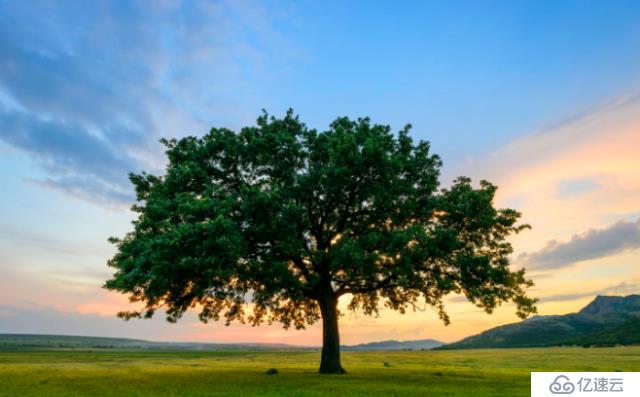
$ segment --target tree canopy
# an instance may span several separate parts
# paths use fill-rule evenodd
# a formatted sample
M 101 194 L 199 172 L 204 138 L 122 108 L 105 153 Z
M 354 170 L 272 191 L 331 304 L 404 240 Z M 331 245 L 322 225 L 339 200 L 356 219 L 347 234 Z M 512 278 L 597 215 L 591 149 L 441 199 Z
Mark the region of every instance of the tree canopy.
M 517 224 L 520 214 L 512 209 L 495 209 L 493 203 L 496 186 L 482 180 L 476 188 L 468 177 L 459 177 L 447 189 L 439 186 L 440 157 L 431 153 L 428 141 L 413 142 L 409 124 L 395 135 L 388 126 L 372 124 L 368 118 L 337 118 L 325 132 L 307 128 L 290 109 L 282 119 L 262 113 L 255 126 L 244 127 L 239 132 L 217 127 L 204 136 L 164 140 L 168 162 L 165 175 L 130 174 L 139 201 L 132 207 L 137 214 L 133 230 L 121 239 L 113 238 L 118 251 L 108 264 L 117 270 L 105 288 L 129 294 L 131 301 L 143 303 L 143 311 L 121 313 L 122 318 L 151 317 L 158 308 L 166 312 L 169 321 L 176 321 L 189 309 L 197 310 L 202 321 L 225 319 L 258 325 L 266 321 L 300 329 L 323 318 L 323 351 L 321 372 L 340 372 L 337 300 L 342 296 L 348 297 L 348 308 L 372 315 L 383 305 L 401 312 L 426 305 L 435 307 L 445 323 L 450 322 L 442 300 L 449 293 L 461 294 L 489 313 L 505 301 L 515 302 L 518 315 L 525 317 L 535 311 L 535 300 L 528 297 L 524 290 L 533 283 L 525 278 L 524 270 L 511 271 L 508 258 L 513 249 L 507 238 L 529 226 Z

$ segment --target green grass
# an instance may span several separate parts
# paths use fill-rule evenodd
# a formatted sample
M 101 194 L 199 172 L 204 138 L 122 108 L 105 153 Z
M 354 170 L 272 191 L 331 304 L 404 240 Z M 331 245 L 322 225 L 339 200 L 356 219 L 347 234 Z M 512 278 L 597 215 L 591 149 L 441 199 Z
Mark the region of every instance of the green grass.
M 0 396 L 93 396 L 234 396 L 368 396 L 529 396 L 529 371 L 640 371 L 640 347 L 618 348 L 559 348 L 402 352 L 343 352 L 343 364 L 350 374 L 342 376 L 317 375 L 319 352 L 192 352 L 92 350 L 41 350 L 0 352 Z M 264 372 L 271 367 L 277 368 L 280 374 L 269 376 Z

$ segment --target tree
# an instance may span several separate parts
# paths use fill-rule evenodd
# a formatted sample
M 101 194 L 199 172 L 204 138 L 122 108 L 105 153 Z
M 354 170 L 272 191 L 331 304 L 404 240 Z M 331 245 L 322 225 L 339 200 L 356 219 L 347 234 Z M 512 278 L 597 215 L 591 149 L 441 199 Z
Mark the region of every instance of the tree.
M 444 323 L 449 322 L 442 298 L 449 293 L 461 294 L 489 313 L 503 302 L 514 301 L 522 318 L 535 311 L 535 300 L 527 297 L 523 289 L 532 285 L 522 270 L 510 271 L 508 257 L 513 250 L 506 237 L 527 227 L 516 223 L 521 214 L 511 209 L 494 209 L 492 202 L 497 187 L 483 180 L 476 189 L 467 177 L 457 178 L 449 189 L 439 189 L 440 157 L 430 154 L 428 142 L 412 142 L 408 125 L 395 136 L 388 126 L 372 124 L 368 118 L 357 119 L 338 118 L 323 133 L 306 127 L 290 109 L 281 120 L 262 113 L 255 126 L 242 128 L 240 132 L 213 128 L 206 136 L 163 140 L 168 158 L 166 175 L 130 174 L 139 201 L 132 208 L 137 214 L 133 231 L 121 239 L 111 238 L 118 251 L 108 264 L 117 270 L 104 287 L 129 294 L 131 301 L 145 304 L 143 310 L 118 314 L 124 318 L 150 318 L 158 308 L 166 311 L 168 321 L 176 322 L 190 307 L 198 310 L 201 321 L 225 319 L 227 324 L 233 321 L 255 325 L 276 322 L 299 329 L 323 319 L 323 342 L 320 373 L 344 373 L 340 360 L 338 298 L 350 296 L 349 309 L 375 316 L 381 303 L 400 312 L 426 304 L 435 307 Z

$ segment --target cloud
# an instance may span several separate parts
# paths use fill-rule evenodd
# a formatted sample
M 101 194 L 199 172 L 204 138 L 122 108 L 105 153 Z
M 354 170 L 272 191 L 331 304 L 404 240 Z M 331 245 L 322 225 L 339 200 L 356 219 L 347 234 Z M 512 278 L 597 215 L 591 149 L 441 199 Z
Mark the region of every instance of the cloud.
M 62 310 L 52 307 L 26 303 L 21 306 L 0 305 L 0 333 L 16 333 L 37 334 L 41 333 L 88 336 L 102 336 L 167 340 L 176 339 L 176 334 L 180 330 L 184 331 L 186 327 L 182 325 L 169 324 L 160 317 L 152 320 L 126 322 L 114 316 L 106 317 L 98 314 L 84 313 Z
M 524 266 L 537 285 L 529 294 L 541 298 L 546 312 L 563 313 L 576 310 L 580 299 L 602 294 L 627 294 L 637 292 L 630 281 L 638 279 L 638 264 L 640 260 L 640 246 L 638 204 L 640 200 L 640 157 L 637 149 L 640 145 L 640 91 L 618 97 L 539 132 L 524 134 L 490 154 L 470 159 L 459 167 L 455 174 L 469 175 L 475 179 L 488 179 L 498 186 L 496 206 L 514 208 L 522 213 L 522 221 L 533 228 L 511 238 L 515 253 L 513 263 L 516 268 Z M 587 260 L 592 260 L 580 267 L 572 265 Z
M 543 303 L 552 302 L 560 302 L 571 301 L 587 297 L 594 297 L 598 295 L 626 295 L 640 293 L 640 283 L 636 282 L 621 282 L 621 283 L 609 286 L 604 288 L 582 292 L 563 294 L 558 294 L 540 298 Z
M 138 165 L 134 159 L 121 151 L 117 142 L 113 142 L 91 134 L 82 126 L 72 122 L 58 122 L 51 120 L 43 120 L 28 114 L 15 112 L 13 113 L 0 113 L 0 138 L 6 143 L 33 155 L 38 159 L 43 169 L 54 176 L 41 181 L 43 184 L 59 188 L 70 193 L 78 192 L 93 197 L 116 201 L 130 202 L 133 198 L 132 192 L 127 187 L 127 173 L 138 169 Z
M 560 197 L 570 197 L 591 192 L 599 189 L 603 186 L 591 178 L 579 178 L 581 179 L 564 180 L 557 183 L 557 192 Z
M 23 2 L 0 2 L 0 97 L 0 140 L 11 147 L 27 152 L 37 163 L 45 174 L 36 178 L 42 186 L 50 187 L 102 204 L 129 203 L 133 196 L 126 174 L 142 170 L 159 172 L 165 163 L 158 140 L 162 135 L 171 137 L 204 133 L 213 124 L 230 125 L 232 121 L 253 122 L 253 116 L 264 104 L 253 80 L 261 79 L 270 71 L 278 71 L 296 52 L 279 32 L 271 27 L 271 12 L 258 4 L 248 4 L 242 8 L 231 4 L 164 2 L 82 2 L 70 9 L 64 2 L 53 1 L 35 5 Z M 282 57 L 269 57 L 279 49 L 285 49 Z
M 629 215 L 637 213 L 640 200 L 640 157 L 637 152 L 640 142 L 640 92 L 615 98 L 591 110 L 542 131 L 523 135 L 490 154 L 471 159 L 459 166 L 455 174 L 469 175 L 475 179 L 488 179 L 499 187 L 496 198 L 497 205 L 512 207 L 523 213 L 522 221 L 533 228 L 512 239 L 516 252 L 532 252 L 543 250 L 549 239 L 568 240 L 578 231 L 605 228 L 615 221 L 622 219 L 627 221 L 638 219 Z M 447 174 L 454 175 L 450 169 Z
M 533 253 L 525 253 L 518 256 L 516 263 L 526 265 L 529 269 L 540 270 L 557 269 L 572 265 L 577 262 L 605 257 L 628 250 L 640 248 L 640 219 L 635 222 L 620 221 L 606 228 L 600 229 L 593 229 L 581 234 L 576 234 L 568 242 L 549 241 L 543 249 Z
M 45 250 L 50 256 L 55 255 L 76 256 L 85 259 L 95 254 L 103 254 L 103 244 L 96 242 L 89 243 L 86 241 L 74 241 L 60 238 L 64 236 L 58 235 L 52 236 L 45 233 L 41 230 L 27 230 L 21 227 L 3 222 L 0 222 L 0 240 L 16 250 L 25 249 L 22 247 L 32 247 L 31 250 L 41 249 Z M 0 270 L 4 267 L 10 267 L 9 261 L 5 257 L 0 262 Z M 6 277 L 8 274 L 2 274 Z

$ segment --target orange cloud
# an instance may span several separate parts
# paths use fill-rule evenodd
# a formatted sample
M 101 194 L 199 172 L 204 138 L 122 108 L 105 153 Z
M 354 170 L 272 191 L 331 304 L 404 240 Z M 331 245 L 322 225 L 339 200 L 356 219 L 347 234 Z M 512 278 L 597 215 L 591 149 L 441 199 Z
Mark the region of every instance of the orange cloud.
M 568 239 L 574 234 L 593 228 L 602 228 L 620 219 L 632 220 L 627 217 L 640 212 L 640 100 L 640 96 L 615 101 L 591 113 L 547 131 L 522 137 L 502 148 L 486 158 L 474 159 L 461 170 L 462 174 L 469 173 L 477 179 L 483 178 L 495 182 L 499 187 L 497 199 L 500 205 L 515 207 L 523 212 L 523 220 L 533 226 L 533 230 L 525 233 L 514 241 L 520 250 L 533 250 L 541 248 L 550 239 Z M 559 187 L 564 183 L 574 181 L 591 181 L 597 188 L 567 196 L 559 195 Z
M 528 251 L 529 256 L 549 251 L 549 247 L 570 243 L 573 236 L 585 235 L 589 230 L 612 228 L 619 221 L 636 222 L 640 215 L 640 95 L 613 101 L 597 110 L 544 132 L 522 137 L 485 158 L 470 162 L 469 172 L 476 178 L 485 178 L 499 185 L 498 205 L 518 208 L 523 214 L 523 220 L 534 227 L 530 230 L 512 239 L 518 255 Z M 536 278 L 537 286 L 535 293 L 541 297 L 557 295 L 561 291 L 567 295 L 584 290 L 587 284 L 591 290 L 599 290 L 637 276 L 636 266 L 640 259 L 640 250 L 632 247 L 630 252 L 620 253 L 612 248 L 610 256 L 582 263 L 575 269 L 552 269 L 546 274 Z M 547 313 L 575 310 L 577 305 L 585 303 L 591 297 L 579 297 L 577 293 L 575 301 L 543 303 L 540 307 Z

